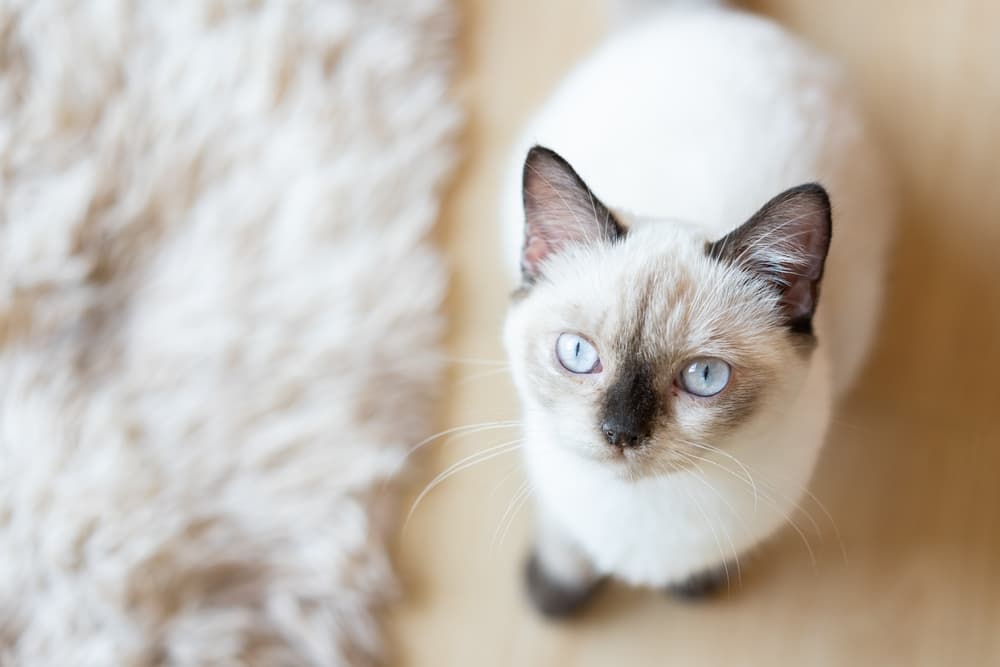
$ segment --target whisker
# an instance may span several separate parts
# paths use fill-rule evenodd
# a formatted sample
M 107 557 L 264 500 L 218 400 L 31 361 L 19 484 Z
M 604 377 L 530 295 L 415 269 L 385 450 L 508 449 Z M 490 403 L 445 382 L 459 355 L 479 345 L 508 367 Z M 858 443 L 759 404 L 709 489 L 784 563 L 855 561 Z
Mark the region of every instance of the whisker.
M 767 503 L 769 507 L 782 517 L 786 521 L 793 522 L 792 518 L 781 510 L 777 500 L 764 491 L 759 491 L 760 498 Z M 781 493 L 782 498 L 787 502 L 791 503 L 794 508 L 802 512 L 817 534 L 821 536 L 822 532 L 817 523 L 810 514 L 793 501 L 787 494 Z M 717 462 L 702 458 L 692 454 L 684 452 L 678 452 L 684 456 L 693 457 L 697 460 L 710 463 L 734 476 L 741 481 L 746 482 L 745 479 L 737 475 Z M 780 493 L 773 485 L 766 482 L 766 480 L 759 481 L 776 493 Z M 757 508 L 755 503 L 754 511 L 756 514 Z
M 695 474 L 690 476 L 716 495 L 728 509 L 735 519 L 740 519 L 739 515 L 728 500 L 704 478 L 704 473 L 695 463 L 694 466 L 702 475 Z M 722 523 L 721 528 L 728 542 L 733 555 L 737 572 L 737 577 L 738 585 L 742 586 L 742 572 L 739 554 L 729 532 Z
M 746 480 L 753 489 L 754 499 L 754 510 L 756 513 L 757 507 L 757 503 L 758 491 L 756 483 L 748 468 L 737 458 L 731 454 L 711 445 L 685 440 L 684 443 L 710 452 L 718 454 L 734 462 L 743 471 L 746 476 Z
M 811 564 L 815 572 L 818 566 L 816 557 L 810 541 L 805 533 L 793 519 L 789 516 L 784 516 L 786 521 L 797 533 L 805 546 L 810 558 Z
M 726 555 L 717 531 L 714 525 L 698 501 L 696 496 L 684 485 L 682 484 L 677 487 L 682 490 L 695 508 L 705 520 L 707 526 L 711 532 L 719 553 L 720 558 L 722 561 L 727 584 L 727 590 L 731 592 L 731 576 Z
M 847 551 L 840 530 L 832 515 L 826 507 L 813 492 L 811 492 L 808 488 L 802 487 L 802 492 L 809 497 L 825 516 L 829 522 L 834 532 L 836 538 L 838 542 L 842 557 L 845 565 L 849 565 Z
M 513 452 L 520 448 L 522 440 L 516 439 L 493 446 L 464 458 L 448 467 L 428 483 L 414 501 L 404 521 L 402 530 L 404 531 L 420 503 L 428 494 L 450 477 L 467 469 L 501 455 Z
M 455 438 L 486 431 L 517 427 L 521 425 L 521 420 L 508 420 L 504 421 L 482 422 L 449 428 L 432 435 L 410 447 L 403 456 L 401 463 L 408 459 L 421 448 L 442 437 L 451 436 L 444 444 Z M 384 492 L 392 480 L 386 477 L 381 484 L 380 491 Z
M 846 547 L 843 541 L 841 532 L 832 514 L 820 499 L 811 491 L 806 486 L 788 479 L 783 476 L 777 476 L 784 482 L 791 483 L 800 494 L 807 497 L 821 511 L 833 530 L 836 539 L 845 565 L 848 564 L 848 557 Z M 822 532 L 819 528 L 818 524 L 812 516 L 810 512 L 800 505 L 796 504 L 795 508 L 801 512 L 809 520 L 822 540 Z M 761 471 L 759 465 L 757 468 L 758 475 L 764 475 L 768 473 Z M 773 482 L 767 482 L 766 477 L 765 482 L 769 484 L 772 488 L 776 486 Z
M 695 461 L 701 461 L 716 464 L 716 462 L 685 452 L 676 452 L 685 458 L 689 458 L 689 463 L 704 476 L 704 470 Z M 705 482 L 717 497 L 725 504 L 727 508 L 734 516 L 738 516 L 738 514 L 733 506 L 724 496 L 724 495 L 708 483 L 706 478 Z M 738 476 L 736 477 L 742 481 L 746 481 Z M 722 468 L 728 472 L 732 472 L 727 469 Z
M 530 498 L 532 494 L 532 490 L 529 484 L 517 505 L 514 509 L 500 537 L 499 546 L 502 547 L 503 543 L 515 520 L 518 514 Z
M 439 432 L 426 438 L 410 448 L 406 455 L 408 457 L 422 447 L 442 437 L 454 434 L 467 435 L 483 431 L 505 428 L 513 428 L 521 425 L 520 420 L 508 420 L 504 421 L 482 422 L 479 423 L 453 427 Z
M 808 552 L 814 569 L 818 566 L 814 550 L 806 534 L 790 514 L 780 511 L 776 499 L 764 495 L 765 499 L 770 503 L 772 507 L 796 532 L 800 537 Z M 752 483 L 755 501 L 755 513 L 757 509 L 757 498 L 761 493 L 747 465 L 734 456 L 718 448 L 700 443 L 685 441 L 689 445 L 699 447 L 715 453 L 721 454 L 741 467 L 746 472 L 747 478 L 742 481 Z M 812 515 L 792 497 L 779 490 L 773 482 L 763 481 L 770 491 L 777 494 L 794 509 L 800 512 L 810 523 L 818 536 L 822 537 L 822 532 Z M 737 479 L 742 479 L 732 471 L 715 461 L 705 460 L 732 474 Z M 800 486 L 800 490 L 807 491 L 804 487 Z M 839 530 L 835 530 L 837 534 L 839 539 Z M 842 552 L 844 551 L 841 539 Z M 758 477 L 760 473 L 758 468 Z
M 497 493 L 502 485 L 503 486 L 512 475 L 520 469 L 521 465 L 518 461 L 512 464 L 504 474 L 492 488 L 489 497 L 493 498 Z
M 814 572 L 817 567 L 817 560 L 810 541 L 806 533 L 794 518 L 793 513 L 797 511 L 803 515 L 810 524 L 817 535 L 822 541 L 822 532 L 818 524 L 811 514 L 796 501 L 794 497 L 782 491 L 773 483 L 764 479 L 760 480 L 774 493 L 778 494 L 783 501 L 791 506 L 792 512 L 788 513 L 779 510 L 775 499 L 768 497 L 774 509 L 783 519 L 799 536 L 809 555 Z
M 498 540 L 501 534 L 506 534 L 507 530 L 506 525 L 509 517 L 513 521 L 513 516 L 514 508 L 519 505 L 522 499 L 530 494 L 529 482 L 525 480 L 518 488 L 513 495 L 495 529 L 493 535 L 491 542 L 491 552 L 498 546 Z M 499 543 L 502 544 L 502 538 Z

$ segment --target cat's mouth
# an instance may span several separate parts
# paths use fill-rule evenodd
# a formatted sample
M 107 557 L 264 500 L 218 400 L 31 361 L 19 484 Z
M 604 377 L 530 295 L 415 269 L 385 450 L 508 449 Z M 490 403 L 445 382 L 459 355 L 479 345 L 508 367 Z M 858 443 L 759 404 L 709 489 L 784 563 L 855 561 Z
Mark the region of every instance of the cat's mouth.
M 602 464 L 609 466 L 621 475 L 625 479 L 635 480 L 651 476 L 655 474 L 656 465 L 653 454 L 653 447 L 648 441 L 627 446 L 605 445 L 597 457 Z
M 624 479 L 635 481 L 642 479 L 669 475 L 683 471 L 690 467 L 690 463 L 681 455 L 673 456 L 655 443 L 647 440 L 640 443 L 624 447 L 612 445 L 605 445 L 593 457 L 598 463 L 608 466 Z

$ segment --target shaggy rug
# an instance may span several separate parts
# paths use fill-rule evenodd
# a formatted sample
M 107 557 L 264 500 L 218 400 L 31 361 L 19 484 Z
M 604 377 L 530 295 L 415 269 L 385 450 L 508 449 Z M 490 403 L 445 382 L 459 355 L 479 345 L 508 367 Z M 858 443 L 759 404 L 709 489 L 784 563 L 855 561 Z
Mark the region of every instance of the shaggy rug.
M 401 469 L 406 447 L 427 433 L 440 373 L 441 302 L 445 283 L 442 261 L 427 240 L 454 157 L 459 112 L 448 92 L 454 60 L 452 9 L 448 0 L 135 1 L 11 0 L 0 3 L 0 664 L 37 667 L 367 665 L 381 655 L 378 610 L 393 586 L 382 537 L 387 520 L 385 482 Z

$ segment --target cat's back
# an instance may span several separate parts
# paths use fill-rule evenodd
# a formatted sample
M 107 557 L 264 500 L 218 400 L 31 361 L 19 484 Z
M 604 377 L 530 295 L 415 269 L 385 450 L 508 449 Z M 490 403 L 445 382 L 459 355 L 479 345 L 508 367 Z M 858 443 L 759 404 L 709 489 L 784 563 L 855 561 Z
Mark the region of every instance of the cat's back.
M 503 204 L 504 224 L 510 268 L 516 270 L 521 239 L 520 169 L 526 149 L 537 143 L 553 149 L 569 161 L 598 196 L 613 209 L 643 217 L 682 221 L 702 227 L 707 238 L 718 238 L 744 221 L 775 194 L 803 182 L 819 181 L 829 190 L 834 208 L 835 229 L 819 316 L 821 330 L 839 328 L 823 320 L 854 321 L 843 331 L 831 331 L 833 354 L 842 367 L 836 384 L 844 387 L 857 370 L 869 342 L 881 289 L 870 284 L 878 281 L 891 213 L 879 157 L 869 141 L 837 69 L 774 23 L 745 13 L 712 7 L 661 11 L 613 35 L 567 77 L 526 128 L 513 157 Z M 835 315 L 823 312 L 845 309 L 852 311 Z M 861 291 L 849 300 L 842 295 Z
M 714 226 L 722 234 L 735 221 L 745 219 L 769 198 L 786 187 L 815 177 L 824 137 L 831 125 L 828 99 L 836 85 L 835 72 L 774 24 L 748 14 L 716 8 L 666 10 L 615 34 L 572 71 L 529 124 L 521 148 L 538 142 L 562 154 L 607 205 L 647 216 L 686 219 Z M 511 175 L 516 179 L 520 164 L 514 164 Z

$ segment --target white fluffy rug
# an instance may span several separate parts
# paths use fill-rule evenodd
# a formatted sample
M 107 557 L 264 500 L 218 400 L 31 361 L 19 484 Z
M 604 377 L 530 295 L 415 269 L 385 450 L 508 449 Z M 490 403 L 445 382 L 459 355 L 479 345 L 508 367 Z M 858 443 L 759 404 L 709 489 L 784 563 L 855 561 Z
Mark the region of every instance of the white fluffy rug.
M 449 0 L 88 1 L 10 0 L 0 3 L 0 664 L 37 667 L 366 665 L 382 652 L 376 608 L 393 587 L 380 529 L 385 525 L 383 480 L 398 471 L 404 449 L 426 432 L 437 387 L 444 273 L 440 259 L 424 238 L 436 216 L 443 182 L 454 162 L 458 111 L 448 92 L 454 58 Z

